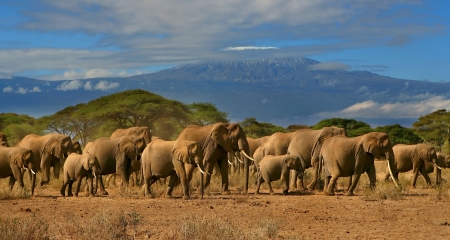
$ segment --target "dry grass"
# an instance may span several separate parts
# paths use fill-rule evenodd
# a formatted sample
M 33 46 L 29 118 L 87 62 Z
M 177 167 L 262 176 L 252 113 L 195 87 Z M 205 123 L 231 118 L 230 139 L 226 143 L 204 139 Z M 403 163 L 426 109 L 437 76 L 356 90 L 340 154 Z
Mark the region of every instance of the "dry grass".
M 86 221 L 82 221 L 73 217 L 67 216 L 67 222 L 54 222 L 52 225 L 52 232 L 56 232 L 60 234 L 59 236 L 53 236 L 57 239 L 63 237 L 69 239 L 78 239 L 82 240 L 95 239 L 135 239 L 137 232 L 137 228 L 142 219 L 140 215 L 134 212 L 128 213 L 121 212 L 117 216 L 106 212 L 101 212 L 95 214 Z
M 50 239 L 49 224 L 43 220 L 36 217 L 34 215 L 24 218 L 13 218 L 5 217 L 7 218 L 0 217 L 0 239 L 35 240 Z
M 274 220 L 267 219 L 257 222 L 255 227 L 243 227 L 234 222 L 230 219 L 224 220 L 214 215 L 204 216 L 198 216 L 192 215 L 179 221 L 177 229 L 167 233 L 164 239 L 197 240 L 205 239 L 218 240 L 223 240 L 234 239 L 238 240 L 269 239 L 276 239 L 279 228 L 278 224 Z

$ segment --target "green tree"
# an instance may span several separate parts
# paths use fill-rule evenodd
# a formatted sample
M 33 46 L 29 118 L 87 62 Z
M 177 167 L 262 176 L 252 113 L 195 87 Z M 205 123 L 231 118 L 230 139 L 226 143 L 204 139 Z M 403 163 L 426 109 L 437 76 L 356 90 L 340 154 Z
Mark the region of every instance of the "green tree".
M 279 126 L 277 126 L 271 123 L 259 122 L 254 117 L 250 117 L 241 122 L 239 122 L 240 127 L 241 126 L 248 137 L 257 138 L 265 136 L 268 136 L 276 132 L 286 132 L 286 131 L 283 127 Z
M 359 136 L 373 131 L 369 124 L 365 123 L 366 122 L 358 121 L 353 119 L 333 118 L 329 119 L 326 119 L 322 120 L 312 127 L 312 129 L 321 129 L 324 127 L 330 127 L 332 126 L 344 128 L 346 131 L 348 136 L 351 137 Z
M 43 129 L 36 123 L 36 119 L 30 116 L 22 114 L 10 113 L 0 113 L 0 129 L 6 136 L 8 140 L 10 146 L 14 146 L 17 143 L 24 137 L 29 134 L 42 134 Z
M 439 148 L 450 138 L 450 112 L 444 109 L 442 109 L 423 116 L 419 117 L 418 121 L 413 123 L 413 128 L 417 135 L 425 142 L 433 145 Z
M 94 116 L 105 121 L 111 120 L 117 123 L 117 128 L 126 128 L 134 126 L 146 126 L 153 128 L 156 120 L 166 118 L 176 118 L 179 124 L 186 125 L 186 123 L 189 119 L 189 108 L 184 104 L 178 101 L 167 99 L 159 95 L 142 90 L 129 90 L 109 95 L 90 101 L 88 105 Z
M 219 122 L 223 122 L 226 123 L 230 121 L 227 119 L 228 115 L 227 113 L 219 111 L 214 104 L 205 102 L 196 102 L 198 103 L 193 103 L 188 105 L 190 109 L 191 113 L 191 123 L 200 126 L 204 126 L 212 124 Z
M 380 132 L 384 132 L 388 133 L 390 139 L 393 145 L 400 144 L 416 144 L 420 142 L 420 138 L 417 134 L 416 135 L 412 129 L 403 127 L 402 126 L 398 124 L 393 124 L 395 125 L 389 125 L 381 127 L 376 127 L 373 131 Z
M 289 125 L 287 128 L 286 126 L 286 130 L 289 132 L 292 132 L 303 129 L 309 129 L 310 127 L 306 125 L 296 124 L 294 125 Z

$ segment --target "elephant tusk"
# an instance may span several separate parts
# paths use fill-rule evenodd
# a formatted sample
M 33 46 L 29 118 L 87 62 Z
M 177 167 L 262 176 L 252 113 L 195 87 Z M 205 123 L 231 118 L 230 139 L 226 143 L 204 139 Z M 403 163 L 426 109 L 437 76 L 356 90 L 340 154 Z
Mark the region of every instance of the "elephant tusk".
M 234 157 L 241 163 L 245 163 L 237 157 Z
M 398 184 L 393 175 L 390 164 L 389 159 L 387 160 L 388 166 L 388 170 L 389 168 L 390 175 L 397 188 L 400 188 Z
M 31 173 L 35 175 L 36 174 L 31 168 L 30 171 L 33 172 Z
M 199 170 L 202 174 L 206 174 L 205 173 L 199 166 Z
M 244 150 L 241 150 L 241 154 L 242 152 L 246 158 L 247 157 L 249 160 L 256 161 L 248 155 L 246 154 Z
M 228 161 L 229 165 L 233 166 L 234 165 L 228 158 Z
M 432 164 L 437 167 L 437 168 L 441 170 L 443 168 L 440 167 L 435 163 Z

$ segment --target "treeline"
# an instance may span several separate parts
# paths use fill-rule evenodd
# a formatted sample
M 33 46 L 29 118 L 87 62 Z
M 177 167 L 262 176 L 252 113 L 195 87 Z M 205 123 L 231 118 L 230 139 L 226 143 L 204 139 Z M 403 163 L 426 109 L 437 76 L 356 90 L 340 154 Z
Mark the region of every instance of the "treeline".
M 187 104 L 174 100 L 167 99 L 159 95 L 143 90 L 129 90 L 101 97 L 89 102 L 67 107 L 49 116 L 45 116 L 37 119 L 27 115 L 21 115 L 13 113 L 0 113 L 0 131 L 6 135 L 10 145 L 14 145 L 26 135 L 32 133 L 40 135 L 52 132 L 68 135 L 84 144 L 97 138 L 111 135 L 113 131 L 119 128 L 126 128 L 134 126 L 146 126 L 153 130 L 152 134 L 166 140 L 174 140 L 185 126 L 193 124 L 202 126 L 218 122 L 229 122 L 227 113 L 218 110 L 214 104 L 202 102 Z M 239 123 L 249 137 L 255 138 L 270 135 L 275 132 L 287 132 L 306 128 L 315 129 L 320 129 L 326 126 L 344 127 L 350 137 L 357 136 L 374 131 L 387 132 L 394 144 L 402 143 L 409 144 L 424 142 L 431 144 L 442 152 L 449 153 L 448 145 L 450 136 L 450 112 L 444 109 L 420 117 L 414 124 L 412 128 L 405 128 L 397 124 L 374 128 L 364 122 L 351 119 L 335 118 L 325 119 L 312 126 L 298 124 L 286 127 L 278 126 L 271 123 L 258 122 L 256 118 L 250 117 Z

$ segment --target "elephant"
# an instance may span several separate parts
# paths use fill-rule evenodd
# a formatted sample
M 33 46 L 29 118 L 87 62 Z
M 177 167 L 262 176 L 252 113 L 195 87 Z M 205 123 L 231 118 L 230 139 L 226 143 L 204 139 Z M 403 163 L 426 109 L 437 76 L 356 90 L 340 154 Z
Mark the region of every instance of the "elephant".
M 93 184 L 93 178 L 96 178 L 96 176 L 101 176 L 101 169 L 98 160 L 95 155 L 86 152 L 85 154 L 72 153 L 68 156 L 64 166 L 63 174 L 64 178 L 62 186 L 60 192 L 62 196 L 65 196 L 66 188 L 68 184 L 68 189 L 67 193 L 69 197 L 73 196 L 72 189 L 72 185 L 76 180 L 75 193 L 76 198 L 80 190 L 80 186 L 83 178 L 87 177 L 88 186 L 89 190 L 88 195 L 92 196 L 94 195 Z
M 318 130 L 304 129 L 296 131 L 288 147 L 287 154 L 289 154 L 300 158 L 302 166 L 304 170 L 311 167 L 313 168 L 313 178 L 310 184 L 307 186 L 308 190 L 313 190 L 317 182 L 319 175 L 319 157 L 320 151 L 324 142 L 330 137 L 340 135 L 347 136 L 345 128 L 333 127 L 325 127 Z M 304 190 L 303 177 L 303 172 L 298 172 L 294 170 L 291 170 L 291 177 L 290 181 L 292 189 Z
M 230 194 L 228 187 L 228 164 L 227 153 L 230 152 L 236 155 L 236 152 L 240 152 L 244 155 L 244 159 L 242 159 L 245 165 L 245 175 L 244 194 L 248 192 L 248 176 L 249 170 L 248 159 L 254 160 L 249 155 L 249 147 L 245 133 L 239 124 L 231 123 L 217 123 L 212 125 L 202 126 L 192 125 L 184 128 L 175 141 L 195 141 L 203 150 L 203 164 L 207 173 L 211 173 L 215 164 L 218 164 L 222 180 L 222 194 Z M 195 167 L 192 163 L 185 166 L 189 183 L 192 178 L 193 172 Z M 203 182 L 203 175 L 205 178 L 205 187 L 209 185 L 211 177 L 211 174 L 203 174 L 201 180 Z M 203 197 L 203 187 L 200 192 Z
M 124 136 L 131 136 L 141 138 L 143 139 L 143 143 L 138 145 L 138 151 L 140 155 L 144 150 L 146 146 L 147 145 L 152 141 L 152 137 L 151 130 L 146 127 L 129 127 L 131 128 L 123 129 L 118 129 L 113 132 L 110 137 L 112 139 L 118 138 Z
M 81 145 L 79 141 L 73 141 L 72 139 L 73 149 L 73 153 L 76 153 L 81 155 L 82 153 L 82 149 Z
M 101 170 L 101 174 L 97 179 L 99 182 L 98 186 L 100 195 L 108 195 L 108 193 L 105 189 L 101 175 L 117 173 L 120 177 L 122 181 L 122 185 L 127 189 L 128 185 L 129 177 L 131 173 L 131 163 L 133 160 L 137 161 L 137 150 L 131 136 L 124 136 L 119 138 L 113 139 L 106 137 L 99 138 L 87 144 L 83 151 L 84 152 L 93 154 L 97 157 Z
M 266 142 L 269 137 L 270 136 L 262 136 L 264 137 L 256 138 L 247 137 L 247 141 L 249 145 L 249 156 L 255 158 L 254 155 L 255 151 Z M 253 163 L 255 162 L 251 162 L 250 166 L 250 170 L 251 168 L 253 174 L 257 172 L 257 168 L 256 164 Z
M 395 158 L 395 163 L 396 169 L 393 173 L 395 179 L 398 180 L 398 174 L 402 172 L 407 172 L 413 169 L 413 178 L 411 184 L 412 187 L 415 188 L 416 183 L 419 173 L 423 176 L 426 182 L 427 187 L 431 187 L 431 181 L 427 173 L 432 173 L 438 161 L 438 159 L 436 151 L 434 147 L 427 144 L 420 143 L 418 144 L 409 145 L 403 144 L 398 144 L 393 147 Z M 438 167 L 445 167 L 446 163 L 439 163 L 441 166 Z M 436 174 L 436 184 L 438 181 L 438 174 Z M 387 180 L 386 173 L 384 179 Z
M 432 164 L 428 163 L 426 164 L 427 168 L 427 171 L 430 171 L 432 168 L 435 173 L 436 175 L 436 180 L 435 184 L 437 185 L 441 183 L 442 179 L 442 168 L 450 168 L 450 156 L 442 153 L 441 152 L 437 152 L 437 157 L 436 168 L 434 165 L 431 167 L 430 165 Z
M 9 147 L 6 136 L 3 132 L 0 132 L 0 146 L 2 146 Z
M 203 149 L 194 141 L 168 141 L 157 139 L 148 144 L 142 156 L 142 169 L 144 180 L 145 196 L 150 196 L 150 186 L 161 178 L 165 178 L 170 176 L 169 183 L 166 193 L 166 197 L 172 197 L 172 192 L 176 182 L 180 180 L 182 187 L 183 187 L 184 199 L 189 199 L 190 195 L 189 194 L 188 181 L 186 171 L 186 166 L 188 165 L 197 164 L 201 172 L 204 173 L 203 158 Z
M 9 187 L 11 192 L 17 179 L 19 182 L 19 184 L 22 189 L 24 188 L 23 174 L 22 170 L 27 169 L 32 173 L 30 184 L 31 194 L 33 197 L 34 193 L 34 187 L 36 178 L 36 174 L 37 170 L 34 164 L 33 158 L 33 154 L 31 150 L 20 147 L 6 147 L 2 146 L 0 149 L 0 178 L 4 178 L 9 177 Z
M 334 188 L 339 177 L 352 177 L 351 185 L 347 192 L 347 196 L 352 196 L 355 188 L 362 173 L 367 172 L 371 187 L 374 188 L 376 183 L 376 172 L 374 159 L 386 158 L 390 171 L 391 177 L 396 185 L 398 186 L 397 182 L 394 178 L 392 173 L 395 172 L 395 155 L 388 134 L 379 132 L 371 132 L 357 137 L 335 136 L 329 138 L 323 143 L 319 157 L 320 161 L 323 166 L 325 181 L 324 195 L 334 195 Z
M 43 177 L 40 182 L 41 186 L 49 182 L 50 180 L 50 167 L 53 167 L 53 173 L 55 178 L 59 178 L 61 159 L 66 158 L 69 154 L 73 152 L 73 146 L 72 141 L 70 137 L 62 134 L 48 134 L 41 136 L 34 134 L 29 134 L 24 137 L 16 146 L 22 147 L 28 149 L 30 149 L 33 153 L 33 160 L 37 171 L 43 170 Z M 29 171 L 30 178 L 31 180 L 31 174 Z
M 141 160 L 132 160 L 131 164 L 131 168 L 130 181 L 132 186 L 138 185 L 142 184 L 143 180 L 142 178 L 141 180 L 142 175 L 141 172 L 142 166 L 141 168 L 142 157 Z M 107 184 L 108 184 L 112 181 L 115 185 L 116 179 L 116 175 L 115 173 L 113 174 L 109 174 L 106 179 Z
M 268 155 L 264 156 L 259 163 L 258 169 L 257 180 L 257 185 L 255 194 L 259 194 L 260 184 L 267 181 L 270 190 L 270 194 L 273 195 L 276 193 L 272 190 L 271 182 L 281 179 L 282 182 L 286 184 L 282 194 L 287 195 L 289 190 L 289 172 L 292 168 L 298 171 L 303 171 L 301 163 L 299 158 L 288 154 L 284 155 L 277 155 L 279 156 Z

